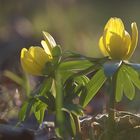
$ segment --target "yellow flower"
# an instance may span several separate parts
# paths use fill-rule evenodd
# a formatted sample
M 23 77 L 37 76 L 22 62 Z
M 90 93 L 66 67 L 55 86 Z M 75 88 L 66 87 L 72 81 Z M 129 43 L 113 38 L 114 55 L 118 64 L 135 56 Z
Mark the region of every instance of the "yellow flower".
M 42 40 L 41 43 L 43 47 L 44 48 L 38 47 L 30 47 L 29 49 L 23 48 L 21 51 L 21 57 L 20 57 L 22 68 L 23 66 L 23 70 L 30 74 L 37 75 L 42 75 L 43 73 L 44 67 L 45 69 L 45 64 L 53 59 L 52 56 L 52 52 L 51 54 L 52 48 L 56 46 L 55 40 L 53 38 L 49 33 L 43 32 L 45 39 L 46 40 Z
M 104 56 L 108 56 L 112 59 L 122 60 L 126 60 L 130 58 L 132 55 L 137 45 L 138 39 L 138 31 L 136 23 L 134 21 L 131 25 L 132 33 L 131 37 L 129 34 L 125 29 L 124 25 L 121 19 L 119 18 L 111 18 L 107 23 L 104 29 L 103 35 L 101 37 L 99 41 L 99 45 L 100 49 Z

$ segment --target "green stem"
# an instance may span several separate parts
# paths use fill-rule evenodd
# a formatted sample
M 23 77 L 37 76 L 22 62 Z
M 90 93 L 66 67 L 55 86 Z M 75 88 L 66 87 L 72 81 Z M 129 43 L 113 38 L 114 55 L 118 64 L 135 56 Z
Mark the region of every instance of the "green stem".
M 113 140 L 115 125 L 115 114 L 114 110 L 115 106 L 115 97 L 114 88 L 115 90 L 114 83 L 114 78 L 113 76 L 111 80 L 110 78 L 110 91 L 109 104 L 109 108 L 108 119 L 107 132 L 107 136 L 106 140 Z
M 60 137 L 64 137 L 64 132 L 63 134 L 64 130 L 64 116 L 62 111 L 63 103 L 63 96 L 62 87 L 61 76 L 58 70 L 57 70 L 55 74 L 55 88 L 56 92 L 55 90 L 56 94 L 56 121 L 58 129 L 58 130 Z

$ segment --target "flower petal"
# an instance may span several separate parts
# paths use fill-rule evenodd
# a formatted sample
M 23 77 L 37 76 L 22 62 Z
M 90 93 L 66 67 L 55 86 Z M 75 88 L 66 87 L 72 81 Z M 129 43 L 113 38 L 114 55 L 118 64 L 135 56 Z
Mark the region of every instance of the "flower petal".
M 41 42 L 42 46 L 47 54 L 52 58 L 51 49 L 50 51 L 49 45 L 45 42 L 47 41 L 42 40 Z
M 36 63 L 42 67 L 44 66 L 46 62 L 50 60 L 49 56 L 48 55 L 43 49 L 44 48 L 38 47 L 30 47 L 29 50 L 29 52 L 32 56 L 35 62 Z
M 132 33 L 131 42 L 131 46 L 129 51 L 127 55 L 128 58 L 131 57 L 131 56 L 135 50 L 136 46 L 137 46 L 138 38 L 138 32 L 137 25 L 134 21 L 131 25 Z
M 110 19 L 107 23 L 104 29 L 104 31 L 107 30 L 110 32 L 116 33 L 117 34 L 122 37 L 124 33 L 125 27 L 124 29 L 124 25 L 121 19 L 119 18 L 113 17 L 115 18 L 110 18 Z
M 104 56 L 109 56 L 108 52 L 107 51 L 105 46 L 104 45 L 103 40 L 103 36 L 101 36 L 99 40 L 99 47 Z
M 40 67 L 35 63 L 33 58 L 29 52 L 26 48 L 23 48 L 21 51 L 21 64 L 23 68 L 23 70 L 31 74 L 36 75 L 40 75 L 41 74 L 40 71 Z
M 111 18 L 107 23 L 104 29 L 104 35 L 103 33 L 104 43 L 107 47 L 108 46 L 110 42 L 110 39 L 115 35 L 120 37 L 118 38 L 123 38 L 125 32 L 124 25 L 121 19 L 117 18 Z
M 128 32 L 126 30 L 123 38 L 124 38 L 123 41 L 124 39 L 123 43 L 124 42 L 123 48 L 124 46 L 124 49 L 128 50 L 125 52 L 126 54 L 123 59 L 128 59 L 128 56 L 127 56 L 130 50 L 131 46 L 131 38 Z
M 45 41 L 50 51 L 52 50 L 52 48 L 56 46 L 56 43 L 53 37 L 47 32 L 43 31 L 43 36 L 44 34 Z

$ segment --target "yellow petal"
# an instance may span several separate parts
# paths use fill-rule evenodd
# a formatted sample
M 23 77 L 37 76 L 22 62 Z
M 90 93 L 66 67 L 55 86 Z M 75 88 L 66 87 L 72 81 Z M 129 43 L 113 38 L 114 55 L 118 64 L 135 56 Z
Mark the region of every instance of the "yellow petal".
M 116 18 L 111 18 L 107 23 L 104 29 L 104 31 L 107 30 L 110 32 L 112 32 L 122 37 L 124 33 L 125 27 L 124 29 L 124 25 L 121 19 L 119 18 L 118 18 L 114 17 Z
M 108 47 L 110 50 L 109 55 L 110 53 L 111 58 L 116 59 L 123 59 L 121 60 L 125 59 L 125 57 L 130 47 L 131 41 L 130 36 L 125 30 L 125 33 L 122 39 L 119 35 L 115 34 L 112 34 L 111 38 L 110 39 L 110 43 L 109 41 Z
M 47 43 L 45 42 L 47 41 L 42 40 L 41 42 L 42 46 L 47 54 L 52 58 L 51 50 L 50 49 Z
M 21 62 L 24 72 L 25 71 L 30 74 L 35 75 L 41 75 L 42 72 L 41 71 L 40 67 L 37 66 L 34 62 L 29 60 L 30 59 L 25 60 L 27 59 L 23 59 Z
M 101 36 L 99 40 L 99 45 L 100 49 L 104 56 L 109 56 L 108 52 L 107 51 L 105 46 L 104 45 L 103 40 L 103 36 Z
M 43 33 L 45 40 L 46 43 L 48 48 L 49 48 L 50 51 L 52 51 L 52 48 L 56 46 L 56 43 L 53 37 L 47 32 L 43 31 Z
M 26 71 L 28 73 L 35 75 L 40 75 L 41 73 L 40 72 L 40 68 L 34 61 L 34 60 L 29 52 L 26 48 L 23 48 L 21 51 L 21 64 L 25 72 Z
M 105 27 L 103 36 L 104 40 L 104 43 L 107 47 L 110 43 L 110 38 L 111 40 L 112 36 L 116 36 L 120 38 L 122 38 L 124 35 L 125 31 L 123 23 L 121 20 L 122 19 L 116 18 L 111 18 L 107 23 Z
M 132 32 L 131 43 L 130 49 L 127 55 L 127 58 L 131 57 L 131 56 L 135 50 L 136 46 L 137 46 L 138 38 L 138 32 L 137 25 L 134 21 L 131 25 Z
M 30 47 L 29 50 L 29 52 L 33 58 L 36 64 L 40 66 L 40 67 L 44 67 L 45 63 L 48 61 L 50 61 L 48 54 L 40 47 Z
M 123 38 L 124 38 L 124 39 L 123 43 L 124 42 L 123 46 L 125 50 L 126 48 L 125 57 L 124 55 L 123 59 L 128 59 L 128 57 L 127 56 L 130 50 L 131 46 L 131 38 L 128 32 L 126 30 Z

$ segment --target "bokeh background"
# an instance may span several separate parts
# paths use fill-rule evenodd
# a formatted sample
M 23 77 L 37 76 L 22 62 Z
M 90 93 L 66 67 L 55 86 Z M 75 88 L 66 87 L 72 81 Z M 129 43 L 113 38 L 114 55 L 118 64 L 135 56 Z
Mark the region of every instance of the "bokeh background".
M 2 97 L 0 103 L 2 107 L 6 108 L 7 106 L 13 109 L 13 106 L 18 105 L 20 106 L 20 97 L 17 93 L 22 90 L 19 85 L 13 82 L 7 78 L 3 76 L 4 70 L 9 70 L 22 77 L 22 70 L 20 64 L 20 50 L 24 47 L 29 47 L 32 45 L 39 45 L 42 38 L 42 31 L 46 31 L 50 33 L 55 39 L 57 43 L 61 45 L 63 50 L 67 50 L 74 51 L 81 53 L 88 56 L 97 57 L 102 57 L 98 47 L 98 41 L 103 31 L 104 26 L 107 21 L 110 17 L 118 17 L 122 18 L 128 32 L 131 33 L 131 29 L 130 26 L 131 22 L 136 21 L 139 28 L 140 28 L 140 1 L 138 0 L 128 1 L 130 0 L 0 0 L 0 74 L 1 92 L 0 96 Z M 138 43 L 138 46 L 132 58 L 132 61 L 140 62 L 140 43 Z M 133 104 L 129 102 L 130 106 L 135 110 L 139 110 L 139 96 L 137 95 Z M 6 102 L 6 106 L 3 102 L 2 101 Z M 9 112 L 10 108 L 7 112 Z

